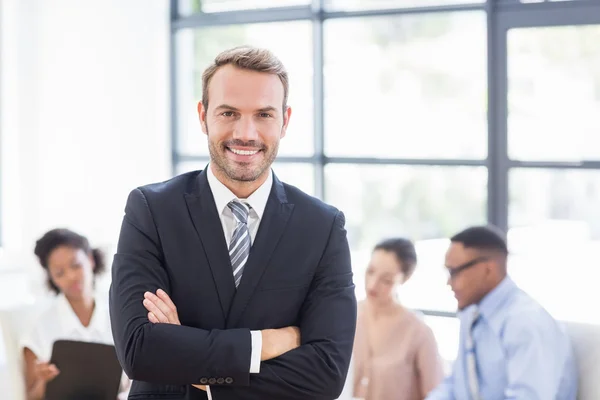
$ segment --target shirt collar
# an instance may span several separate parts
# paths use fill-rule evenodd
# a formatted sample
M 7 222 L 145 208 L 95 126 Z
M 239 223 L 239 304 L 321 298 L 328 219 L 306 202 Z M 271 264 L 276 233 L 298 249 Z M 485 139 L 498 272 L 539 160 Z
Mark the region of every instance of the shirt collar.
M 502 305 L 517 288 L 516 284 L 507 275 L 496 287 L 481 300 L 478 307 L 480 315 L 489 321 Z
M 217 179 L 213 172 L 210 164 L 206 167 L 207 171 L 207 178 L 219 215 L 221 215 L 226 208 L 230 201 L 238 199 L 226 186 Z M 258 216 L 261 220 L 271 191 L 273 180 L 272 171 L 270 171 L 266 181 L 246 199 L 240 199 L 251 206 Z
M 105 314 L 102 309 L 102 305 L 98 298 L 94 296 L 94 308 L 90 322 L 88 327 L 83 326 L 74 311 L 66 297 L 63 293 L 59 293 L 57 296 L 59 315 L 64 326 L 70 331 L 77 331 L 82 333 L 89 332 L 93 332 L 98 333 L 102 332 L 102 327 L 109 322 L 104 319 Z

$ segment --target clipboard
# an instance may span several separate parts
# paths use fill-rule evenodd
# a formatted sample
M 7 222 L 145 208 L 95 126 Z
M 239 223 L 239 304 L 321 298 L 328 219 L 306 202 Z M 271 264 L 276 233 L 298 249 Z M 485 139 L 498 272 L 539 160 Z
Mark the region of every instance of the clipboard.
M 105 344 L 65 340 L 59 340 L 54 343 L 50 362 L 56 365 L 60 372 L 58 376 L 47 384 L 45 400 L 117 400 L 122 373 L 122 369 L 119 363 L 114 346 Z

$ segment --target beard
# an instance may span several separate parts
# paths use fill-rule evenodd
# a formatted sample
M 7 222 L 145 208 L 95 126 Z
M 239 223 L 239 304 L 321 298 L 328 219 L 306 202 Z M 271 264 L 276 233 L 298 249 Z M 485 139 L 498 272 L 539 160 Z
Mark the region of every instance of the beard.
M 269 170 L 277 155 L 278 151 L 279 141 L 275 142 L 270 148 L 260 141 L 249 141 L 245 142 L 238 139 L 229 140 L 221 143 L 212 141 L 206 126 L 208 141 L 209 152 L 211 160 L 220 171 L 231 181 L 246 182 L 252 182 L 260 178 Z M 250 162 L 239 162 L 233 161 L 227 156 L 228 148 L 226 148 L 232 146 L 241 146 L 259 149 L 259 152 L 263 153 L 262 156 Z

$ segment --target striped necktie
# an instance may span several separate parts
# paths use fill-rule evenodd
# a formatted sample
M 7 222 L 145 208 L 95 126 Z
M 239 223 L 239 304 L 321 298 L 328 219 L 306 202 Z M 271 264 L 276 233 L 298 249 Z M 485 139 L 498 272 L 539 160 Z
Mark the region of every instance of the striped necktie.
M 233 232 L 229 247 L 229 252 L 233 273 L 236 288 L 237 288 L 241 280 L 244 267 L 249 255 L 251 246 L 251 238 L 248 226 L 248 217 L 250 209 L 249 205 L 238 200 L 234 200 L 227 204 L 233 214 L 236 221 L 236 225 Z
M 473 315 L 472 321 L 469 325 L 466 335 L 466 352 L 467 370 L 469 389 L 472 400 L 482 400 L 479 389 L 478 375 L 477 371 L 476 356 L 474 343 L 472 333 L 474 325 L 478 322 L 480 316 L 477 308 Z

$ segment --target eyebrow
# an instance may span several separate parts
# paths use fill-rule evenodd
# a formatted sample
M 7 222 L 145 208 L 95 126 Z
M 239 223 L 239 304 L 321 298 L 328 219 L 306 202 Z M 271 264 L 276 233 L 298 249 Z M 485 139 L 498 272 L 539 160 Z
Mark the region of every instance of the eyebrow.
M 239 111 L 238 109 L 232 106 L 226 104 L 222 104 L 215 108 L 215 110 L 222 110 L 222 109 L 226 110 Z
M 226 104 L 218 105 L 215 109 L 215 111 L 223 110 L 236 111 L 240 111 L 237 108 Z M 257 112 L 277 112 L 277 108 L 272 106 L 269 106 L 258 109 Z
M 276 112 L 277 110 L 278 109 L 272 106 L 266 106 L 268 107 L 261 108 L 256 111 L 261 112 Z

